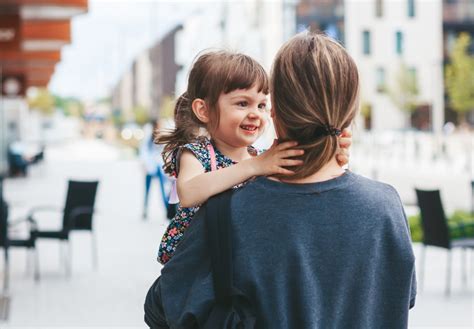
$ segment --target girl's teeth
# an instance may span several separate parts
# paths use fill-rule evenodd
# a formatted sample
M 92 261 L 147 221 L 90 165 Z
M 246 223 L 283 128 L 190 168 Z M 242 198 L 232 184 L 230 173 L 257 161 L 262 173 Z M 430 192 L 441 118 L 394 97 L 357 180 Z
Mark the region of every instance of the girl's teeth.
M 257 128 L 255 127 L 254 127 L 242 126 L 243 129 L 250 131 L 253 131 Z

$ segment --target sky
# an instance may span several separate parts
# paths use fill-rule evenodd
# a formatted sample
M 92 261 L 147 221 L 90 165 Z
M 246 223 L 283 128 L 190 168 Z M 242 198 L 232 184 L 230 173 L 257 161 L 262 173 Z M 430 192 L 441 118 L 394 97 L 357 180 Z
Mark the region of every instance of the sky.
M 190 14 L 200 1 L 128 0 L 89 0 L 89 11 L 85 14 L 72 18 L 72 44 L 63 47 L 61 61 L 57 64 L 55 72 L 50 82 L 49 88 L 55 94 L 65 97 L 75 97 L 89 101 L 107 97 L 121 75 L 132 63 L 134 58 L 142 51 L 149 47 L 168 31 Z

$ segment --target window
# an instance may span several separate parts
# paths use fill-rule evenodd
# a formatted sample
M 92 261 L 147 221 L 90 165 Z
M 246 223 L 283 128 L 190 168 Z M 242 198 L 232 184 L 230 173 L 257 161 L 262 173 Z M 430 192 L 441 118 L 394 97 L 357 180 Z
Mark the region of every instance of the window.
M 408 0 L 408 17 L 415 17 L 415 0 Z
M 401 31 L 397 31 L 396 34 L 396 52 L 398 55 L 402 55 L 403 53 L 403 33 Z
M 371 43 L 370 37 L 371 39 L 370 31 L 366 30 L 364 30 L 363 33 L 363 54 L 368 55 L 371 53 Z
M 383 0 L 375 0 L 375 13 L 376 17 L 382 17 L 383 15 Z
M 376 88 L 377 92 L 382 93 L 384 93 L 386 90 L 386 82 L 385 69 L 382 67 L 378 67 L 376 71 Z

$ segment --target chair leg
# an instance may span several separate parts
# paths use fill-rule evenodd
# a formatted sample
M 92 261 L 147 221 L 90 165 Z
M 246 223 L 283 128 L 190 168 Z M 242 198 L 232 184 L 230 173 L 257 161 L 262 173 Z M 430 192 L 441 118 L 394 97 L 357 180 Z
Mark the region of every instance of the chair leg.
M 72 268 L 72 248 L 70 240 L 68 238 L 67 243 L 67 248 L 68 252 L 67 257 L 67 276 L 69 277 L 71 276 Z
M 3 291 L 3 295 L 8 295 L 9 289 L 9 276 L 10 272 L 9 265 L 9 261 L 8 248 L 4 248 L 4 274 Z
M 467 283 L 467 275 L 466 270 L 467 272 L 466 261 L 466 248 L 462 248 L 461 251 L 461 263 L 462 269 L 461 267 L 462 275 L 462 279 L 463 287 L 466 287 Z
M 34 278 L 35 282 L 39 282 L 40 278 L 39 263 L 39 254 L 37 248 L 35 247 L 33 251 L 34 253 Z
M 447 298 L 450 294 L 451 272 L 451 266 L 452 254 L 451 249 L 448 249 L 447 260 L 447 264 L 446 283 L 446 294 Z
M 425 256 L 426 254 L 426 247 L 427 246 L 423 245 L 421 250 L 420 261 L 420 269 L 419 274 L 420 272 L 419 279 L 418 288 L 420 292 L 423 291 L 424 277 Z
M 92 232 L 91 230 L 91 238 L 92 246 L 91 244 L 92 250 L 92 256 L 94 269 L 97 270 L 98 268 L 98 256 L 97 241 L 97 237 L 93 230 Z
M 27 251 L 26 263 L 25 274 L 26 277 L 29 277 L 31 273 L 31 269 L 32 259 L 31 260 L 32 254 L 32 249 L 30 248 L 28 248 Z
M 60 246 L 59 253 L 60 251 L 59 258 L 60 256 L 59 262 L 60 268 L 65 268 L 66 266 L 66 261 L 65 248 L 64 243 L 61 239 L 60 241 Z

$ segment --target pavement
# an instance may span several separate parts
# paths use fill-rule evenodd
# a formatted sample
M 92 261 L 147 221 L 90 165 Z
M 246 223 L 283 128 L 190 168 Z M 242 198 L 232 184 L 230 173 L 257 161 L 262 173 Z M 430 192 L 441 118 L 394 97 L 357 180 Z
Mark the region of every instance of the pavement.
M 84 232 L 76 232 L 71 236 L 72 254 L 72 276 L 66 276 L 60 262 L 60 244 L 56 241 L 38 241 L 38 249 L 40 257 L 41 281 L 35 284 L 32 274 L 27 272 L 27 253 L 23 250 L 11 250 L 10 312 L 8 320 L 0 323 L 0 328 L 145 328 L 143 321 L 143 301 L 149 286 L 159 274 L 161 267 L 155 260 L 158 243 L 167 225 L 156 182 L 151 191 L 148 220 L 141 219 L 142 210 L 144 173 L 140 163 L 128 149 L 122 149 L 98 140 L 82 140 L 78 139 L 48 147 L 44 162 L 31 168 L 28 177 L 6 179 L 4 189 L 5 196 L 12 209 L 11 219 L 24 216 L 31 207 L 46 204 L 61 208 L 64 203 L 68 179 L 100 179 L 100 184 L 97 196 L 97 214 L 94 219 L 98 241 L 99 267 L 95 270 L 92 263 L 90 235 Z M 473 276 L 474 254 L 468 255 L 468 273 L 466 285 L 461 278 L 461 253 L 454 250 L 451 296 L 445 297 L 446 250 L 431 247 L 427 252 L 424 287 L 419 293 L 416 306 L 410 313 L 410 328 L 474 328 Z M 399 167 L 398 173 L 393 167 L 393 177 L 385 174 L 384 178 L 398 183 L 412 179 L 403 175 L 411 173 Z M 60 226 L 60 216 L 40 219 L 40 226 Z M 421 249 L 416 243 L 414 249 L 417 257 Z M 409 195 L 402 195 L 402 199 L 410 199 Z

